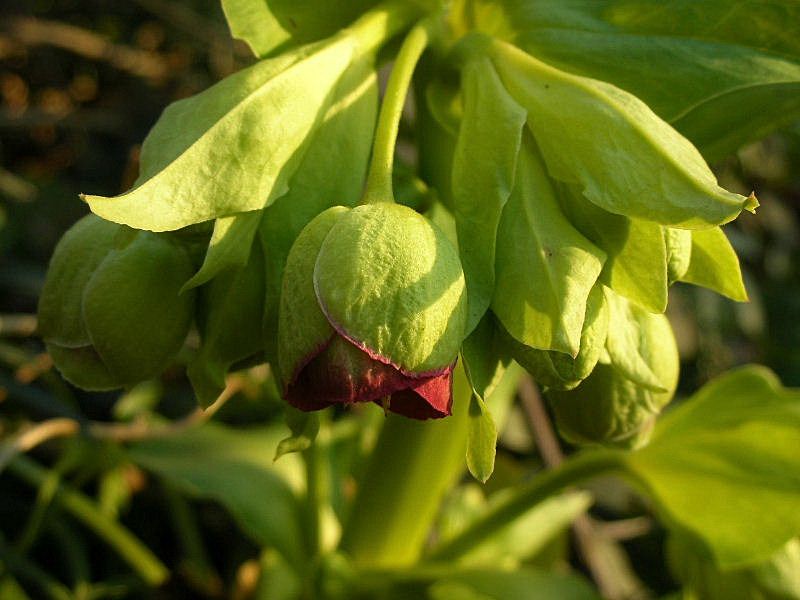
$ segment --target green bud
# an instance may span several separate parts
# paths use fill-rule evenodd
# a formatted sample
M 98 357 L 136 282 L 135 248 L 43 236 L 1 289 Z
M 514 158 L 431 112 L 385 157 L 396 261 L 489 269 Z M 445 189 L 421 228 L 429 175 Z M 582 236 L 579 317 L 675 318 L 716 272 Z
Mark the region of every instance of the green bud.
M 55 251 L 39 305 L 40 332 L 57 367 L 67 380 L 84 389 L 101 390 L 128 386 L 156 375 L 177 353 L 185 338 L 191 323 L 194 300 L 194 294 L 178 294 L 183 282 L 192 275 L 193 265 L 186 250 L 166 236 L 131 229 L 89 215 L 77 223 L 64 236 Z
M 642 446 L 649 438 L 649 430 L 659 412 L 671 399 L 677 385 L 679 362 L 677 348 L 670 324 L 664 315 L 635 310 L 633 324 L 639 332 L 639 355 L 661 385 L 662 392 L 629 378 L 625 370 L 612 363 L 608 356 L 601 357 L 593 372 L 577 387 L 571 391 L 549 390 L 547 396 L 554 413 L 557 427 L 564 438 L 575 444 L 595 444 L 634 447 Z M 610 329 L 609 337 L 617 333 Z
M 284 272 L 278 327 L 279 348 L 278 362 L 284 395 L 289 403 L 302 410 L 315 410 L 337 403 L 380 401 L 391 396 L 387 409 L 419 420 L 450 415 L 453 367 L 463 338 L 466 319 L 466 299 L 464 278 L 457 252 L 443 233 L 426 218 L 406 206 L 390 203 L 376 203 L 353 208 L 334 207 L 321 213 L 304 228 L 290 251 Z

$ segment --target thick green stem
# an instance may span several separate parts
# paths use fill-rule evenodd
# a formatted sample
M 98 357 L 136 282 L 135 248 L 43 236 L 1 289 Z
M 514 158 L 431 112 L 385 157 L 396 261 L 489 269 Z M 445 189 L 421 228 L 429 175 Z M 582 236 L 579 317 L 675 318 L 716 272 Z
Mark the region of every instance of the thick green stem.
M 365 204 L 377 202 L 394 202 L 392 176 L 395 146 L 399 127 L 399 123 L 414 70 L 418 61 L 431 39 L 431 28 L 432 22 L 428 19 L 423 19 L 413 28 L 405 39 L 394 64 L 380 110 L 371 160 L 363 202 Z
M 57 491 L 54 500 L 59 503 L 76 518 L 86 525 L 118 552 L 123 559 L 150 585 L 157 586 L 164 582 L 168 575 L 168 570 L 154 554 L 139 540 L 126 529 L 108 517 L 87 497 L 81 493 L 67 488 L 62 483 Z M 45 483 L 50 475 L 50 471 L 42 467 L 26 456 L 22 455 L 14 458 L 9 465 L 10 470 L 32 485 L 39 486 Z
M 609 472 L 621 470 L 619 455 L 616 451 L 596 450 L 581 453 L 558 468 L 538 474 L 531 482 L 519 489 L 510 497 L 459 534 L 436 547 L 427 557 L 431 561 L 452 561 L 467 553 L 545 499 L 578 482 Z
M 421 6 L 411 0 L 388 0 L 379 4 L 363 15 L 345 30 L 345 34 L 353 36 L 359 41 L 359 50 L 360 55 L 374 54 L 388 41 L 422 17 L 424 12 Z
M 341 549 L 350 555 L 357 566 L 365 568 L 391 568 L 414 564 L 420 556 L 443 497 L 463 471 L 468 419 L 469 388 L 462 368 L 456 369 L 453 409 L 453 416 L 435 421 L 417 421 L 389 414 L 366 469 L 359 482 L 357 494 L 343 532 Z

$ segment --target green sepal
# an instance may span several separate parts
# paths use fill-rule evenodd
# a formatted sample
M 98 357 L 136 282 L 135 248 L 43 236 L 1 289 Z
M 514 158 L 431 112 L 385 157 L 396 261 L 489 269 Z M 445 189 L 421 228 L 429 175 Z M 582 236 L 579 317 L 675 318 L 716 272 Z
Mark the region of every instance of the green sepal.
M 63 378 L 79 388 L 89 391 L 105 391 L 117 389 L 124 386 L 126 382 L 121 382 L 117 376 L 111 372 L 102 360 L 96 350 L 90 345 L 78 347 L 65 347 L 54 343 L 46 342 L 46 348 L 54 364 Z
M 228 77 L 200 94 L 174 103 L 166 109 L 145 140 L 142 149 L 140 175 L 131 190 L 116 197 L 84 196 L 93 212 L 107 219 L 141 229 L 160 231 L 175 229 L 203 221 L 264 208 L 287 191 L 290 179 L 332 99 L 332 92 L 353 58 L 356 42 L 345 34 L 322 42 L 303 47 L 276 58 L 261 61 Z M 287 98 L 302 98 L 302 102 L 287 102 Z
M 503 82 L 513 97 L 529 111 L 528 122 L 552 175 L 561 181 L 580 184 L 584 196 L 609 212 L 683 228 L 703 228 L 731 221 L 745 208 L 752 211 L 758 204 L 754 197 L 747 198 L 722 189 L 700 153 L 691 143 L 633 95 L 606 82 L 570 74 L 542 62 L 512 45 L 496 40 L 488 42 L 493 60 Z
M 605 254 L 576 230 L 564 216 L 555 196 L 551 181 L 529 134 L 523 136 L 523 144 L 520 151 L 514 189 L 505 206 L 498 230 L 495 272 L 495 288 L 491 307 L 506 330 L 516 339 L 529 347 L 546 350 L 557 350 L 574 356 L 578 353 L 587 297 L 602 268 Z
M 342 334 L 373 356 L 392 363 L 406 373 L 430 373 L 448 368 L 455 361 L 463 339 L 467 308 L 464 277 L 457 252 L 441 230 L 426 218 L 406 206 L 381 202 L 355 207 L 335 223 L 320 249 L 314 270 L 314 285 L 320 305 L 331 324 Z
M 194 292 L 180 293 L 181 288 L 195 268 L 185 248 L 165 236 L 139 231 L 125 247 L 113 249 L 97 268 L 83 290 L 82 303 L 83 317 L 94 349 L 120 386 L 133 384 L 157 375 L 176 354 L 184 342 L 193 318 L 194 304 Z
M 467 335 L 475 328 L 491 303 L 495 279 L 494 271 L 497 231 L 503 208 L 512 190 L 521 138 L 527 112 L 512 99 L 503 86 L 490 60 L 486 57 L 479 57 L 466 64 L 462 70 L 462 90 L 464 101 L 464 110 L 454 156 L 452 174 L 453 211 L 457 227 L 459 252 L 464 270 L 468 294 L 468 318 L 466 330 Z
M 737 301 L 744 302 L 749 299 L 743 282 L 738 258 L 735 252 L 722 229 L 718 227 L 708 230 L 700 230 L 692 232 L 690 263 L 687 270 L 679 280 L 708 288 Z
M 593 287 L 588 297 L 585 317 L 581 334 L 580 349 L 575 357 L 556 351 L 540 350 L 528 347 L 516 340 L 508 332 L 505 342 L 515 360 L 531 374 L 539 384 L 551 389 L 564 390 L 573 389 L 592 372 L 604 348 L 609 325 L 609 310 L 602 287 L 598 284 Z
M 315 291 L 313 278 L 315 265 L 321 246 L 335 224 L 351 210 L 345 207 L 335 206 L 324 211 L 308 223 L 295 240 L 288 255 L 282 281 L 278 325 L 278 372 L 281 388 L 285 389 L 300 368 L 325 346 L 334 334 L 334 330 L 320 308 Z
M 200 348 L 187 367 L 187 374 L 199 403 L 203 406 L 208 406 L 216 400 L 225 387 L 225 377 L 234 364 L 259 353 L 263 346 L 261 323 L 266 285 L 263 253 L 260 244 L 251 242 L 251 251 L 247 264 L 239 268 L 225 270 L 199 290 L 197 324 L 201 339 Z
M 574 186 L 562 185 L 557 187 L 564 212 L 573 225 L 586 237 L 606 253 L 606 259 L 599 280 L 615 291 L 652 312 L 665 312 L 668 298 L 668 279 L 667 256 L 661 226 L 651 221 L 631 218 L 611 213 L 590 202 Z
M 43 289 L 40 296 L 38 308 L 38 332 L 46 342 L 65 348 L 76 348 L 89 345 L 91 341 L 82 315 L 82 298 L 83 290 L 94 272 L 114 246 L 119 225 L 90 214 L 77 221 L 60 239 L 52 256 Z

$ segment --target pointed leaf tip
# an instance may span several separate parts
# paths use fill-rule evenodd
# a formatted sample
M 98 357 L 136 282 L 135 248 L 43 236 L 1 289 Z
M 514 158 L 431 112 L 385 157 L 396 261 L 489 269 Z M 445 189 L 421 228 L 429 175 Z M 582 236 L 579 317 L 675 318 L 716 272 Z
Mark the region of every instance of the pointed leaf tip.
M 756 196 L 754 191 L 752 191 L 747 198 L 743 208 L 751 213 L 755 214 L 756 210 L 760 205 L 760 204 Z

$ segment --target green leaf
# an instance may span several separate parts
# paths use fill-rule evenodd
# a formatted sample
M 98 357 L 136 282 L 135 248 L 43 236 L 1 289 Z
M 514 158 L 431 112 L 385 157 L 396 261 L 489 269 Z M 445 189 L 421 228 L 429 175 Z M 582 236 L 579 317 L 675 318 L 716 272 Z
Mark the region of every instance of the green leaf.
M 528 124 L 540 147 L 549 171 L 556 178 L 567 183 L 579 183 L 585 196 L 600 207 L 614 213 L 684 228 L 704 228 L 730 221 L 744 208 L 753 209 L 758 201 L 726 191 L 718 186 L 715 177 L 697 149 L 684 137 L 654 113 L 638 98 L 606 82 L 573 75 L 543 63 L 513 46 L 495 40 L 491 46 L 492 57 L 503 82 L 513 97 L 529 111 Z
M 287 191 L 288 182 L 332 99 L 331 93 L 353 57 L 355 40 L 343 35 L 319 44 L 304 47 L 274 59 L 264 60 L 225 79 L 198 95 L 176 102 L 167 108 L 146 139 L 142 148 L 141 173 L 131 190 L 117 197 L 84 196 L 93 212 L 109 220 L 155 231 L 169 230 L 220 217 L 264 208 Z M 287 100 L 303 98 L 302 102 Z
M 494 288 L 494 270 L 497 230 L 503 208 L 512 190 L 522 132 L 527 114 L 507 93 L 489 59 L 483 56 L 467 63 L 462 72 L 462 86 L 464 101 L 464 111 L 454 155 L 452 175 L 453 209 L 457 227 L 459 251 L 464 270 L 468 293 L 468 317 L 466 333 L 472 332 L 489 306 Z
M 760 138 L 800 116 L 800 37 L 786 24 L 799 22 L 800 6 L 781 0 L 757 0 L 745 3 L 732 3 L 725 0 L 681 0 L 666 2 L 658 0 L 598 0 L 590 3 L 579 0 L 542 0 L 533 10 L 528 2 L 517 0 L 471 2 L 474 12 L 482 11 L 475 24 L 486 32 L 512 42 L 543 61 L 575 74 L 605 80 L 634 94 L 695 143 L 709 161 L 715 161 L 736 150 L 742 143 Z
M 782 388 L 774 375 L 766 368 L 754 366 L 741 369 L 717 378 L 680 406 L 663 417 L 656 426 L 650 445 L 620 458 L 628 471 L 652 498 L 665 523 L 679 535 L 702 542 L 720 568 L 729 569 L 767 559 L 800 532 L 800 452 L 800 392 Z
M 197 314 L 197 323 L 201 338 L 200 348 L 187 367 L 187 373 L 198 401 L 203 406 L 210 406 L 219 396 L 225 387 L 225 378 L 232 365 L 258 353 L 263 345 L 261 326 L 265 291 L 265 271 L 263 254 L 260 245 L 251 243 L 249 260 L 246 265 L 237 269 L 230 269 L 222 272 L 200 290 Z
M 341 217 L 332 228 L 321 246 L 314 270 L 314 284 L 320 306 L 330 322 L 339 332 L 376 355 L 389 360 L 404 372 L 418 374 L 436 371 L 449 366 L 455 361 L 462 342 L 467 308 L 464 278 L 457 252 L 441 230 L 426 218 L 407 207 L 391 203 L 381 202 L 356 207 Z
M 666 309 L 668 288 L 667 260 L 661 226 L 648 220 L 634 219 L 608 212 L 590 202 L 578 192 L 567 186 L 561 186 L 559 195 L 565 214 L 579 231 L 606 253 L 607 258 L 599 279 L 613 290 L 652 312 L 662 312 Z
M 599 600 L 599 595 L 581 578 L 572 574 L 559 574 L 526 568 L 522 568 L 514 571 L 478 570 L 454 574 L 437 582 L 436 586 L 449 586 L 458 585 L 471 590 L 474 596 L 463 596 L 467 598 L 485 598 L 497 600 L 586 600 Z
M 461 350 L 462 361 L 473 392 L 485 399 L 492 393 L 502 377 L 511 359 L 500 338 L 500 333 L 494 316 L 491 312 L 487 312 L 470 335 L 464 340 Z
M 692 231 L 691 250 L 691 256 L 688 269 L 680 280 L 709 288 L 734 300 L 743 302 L 749 300 L 744 285 L 737 255 L 721 228 L 714 228 L 709 230 Z
M 466 453 L 467 466 L 471 474 L 481 483 L 485 483 L 491 475 L 494 469 L 497 439 L 497 430 L 491 414 L 481 397 L 473 393 L 470 400 L 469 415 L 469 424 Z
M 209 281 L 222 271 L 228 268 L 245 265 L 250 255 L 253 240 L 262 216 L 262 211 L 251 211 L 217 219 L 214 228 L 203 263 L 199 271 L 188 281 L 184 285 L 181 291 L 183 292 L 203 284 Z
M 335 205 L 351 207 L 357 204 L 361 194 L 371 148 L 378 103 L 377 79 L 371 64 L 364 61 L 352 66 L 342 78 L 336 90 L 336 101 L 328 110 L 291 182 L 289 191 L 265 210 L 258 235 L 266 256 L 267 288 L 265 301 L 264 334 L 267 357 L 273 361 L 277 351 L 275 347 L 280 290 L 284 267 L 292 244 L 305 226 L 318 214 Z
M 222 0 L 222 6 L 233 37 L 246 42 L 256 56 L 262 58 L 279 50 L 294 45 L 316 41 L 329 36 L 347 25 L 363 12 L 379 2 L 376 0 L 349 0 L 345 2 L 331 2 L 324 0 Z
M 564 216 L 554 195 L 553 187 L 529 135 L 524 137 L 517 170 L 515 187 L 504 209 L 498 230 L 497 253 L 495 269 L 496 284 L 491 308 L 508 332 L 517 340 L 533 348 L 558 350 L 574 356 L 579 351 L 580 337 L 585 314 L 587 297 L 601 270 L 606 255 L 574 229 Z
M 133 461 L 145 468 L 158 474 L 184 492 L 197 497 L 214 499 L 227 508 L 243 530 L 259 544 L 276 548 L 294 566 L 305 564 L 303 541 L 302 515 L 299 503 L 289 481 L 302 479 L 302 468 L 296 457 L 288 456 L 273 467 L 272 458 L 283 431 L 283 427 L 241 429 L 237 430 L 216 423 L 208 423 L 200 427 L 163 437 L 137 442 L 129 447 L 128 452 Z
M 318 215 L 306 226 L 294 242 L 287 258 L 281 289 L 278 334 L 278 372 L 281 386 L 284 390 L 295 375 L 331 338 L 335 332 L 320 308 L 314 288 L 313 273 L 321 246 L 335 223 L 347 213 L 349 209 L 337 206 L 328 209 Z

